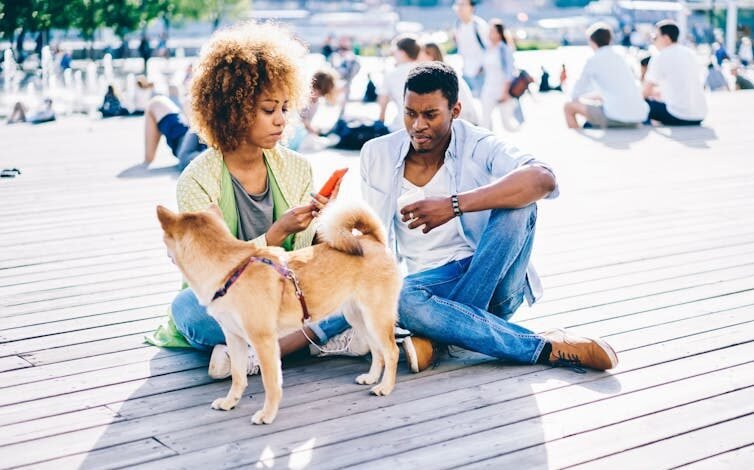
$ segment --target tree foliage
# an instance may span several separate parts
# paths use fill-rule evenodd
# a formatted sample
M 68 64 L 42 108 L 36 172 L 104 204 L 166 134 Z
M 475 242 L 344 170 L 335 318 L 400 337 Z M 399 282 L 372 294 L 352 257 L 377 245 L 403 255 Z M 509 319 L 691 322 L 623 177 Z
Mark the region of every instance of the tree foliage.
M 111 27 L 120 38 L 145 26 L 155 18 L 162 18 L 167 24 L 171 21 L 202 20 L 212 22 L 215 27 L 225 18 L 233 17 L 251 6 L 251 0 L 12 0 L 0 2 L 0 38 L 11 39 L 16 31 L 20 29 L 27 31 L 43 31 L 51 28 L 60 29 L 77 29 L 85 39 L 91 39 L 98 28 Z

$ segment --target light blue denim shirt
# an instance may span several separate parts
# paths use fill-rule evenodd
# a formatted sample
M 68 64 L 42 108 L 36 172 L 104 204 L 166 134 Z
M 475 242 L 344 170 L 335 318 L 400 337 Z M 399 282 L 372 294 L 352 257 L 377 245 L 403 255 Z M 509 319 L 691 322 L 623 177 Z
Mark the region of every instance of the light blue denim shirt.
M 458 118 L 452 125 L 451 140 L 445 155 L 445 163 L 451 178 L 451 185 L 455 193 L 461 193 L 492 183 L 518 168 L 529 165 L 541 166 L 554 173 L 548 165 L 538 161 L 532 156 L 507 143 L 489 131 Z M 410 137 L 404 129 L 367 142 L 361 150 L 361 164 L 362 196 L 377 213 L 388 232 L 388 244 L 397 255 L 394 219 L 404 171 L 404 161 L 410 149 Z M 472 248 L 476 248 L 489 219 L 490 210 L 465 213 L 449 222 L 457 225 L 459 232 Z M 542 296 L 541 282 L 531 263 L 527 269 L 526 298 L 530 306 Z M 545 198 L 556 198 L 560 192 L 557 187 Z

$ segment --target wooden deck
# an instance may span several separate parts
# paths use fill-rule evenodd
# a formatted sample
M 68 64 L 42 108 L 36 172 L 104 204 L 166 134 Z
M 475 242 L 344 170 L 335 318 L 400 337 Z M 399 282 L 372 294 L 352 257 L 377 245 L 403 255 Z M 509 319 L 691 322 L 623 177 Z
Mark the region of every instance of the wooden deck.
M 140 159 L 141 120 L 90 121 L 79 117 L 40 127 L 0 125 L 0 167 L 18 167 L 24 174 L 0 182 L 0 468 L 108 468 L 142 466 L 146 468 L 548 468 L 751 468 L 754 457 L 754 134 L 750 124 L 754 94 L 743 92 L 711 96 L 712 113 L 702 129 L 669 128 L 577 133 L 563 128 L 557 94 L 527 103 L 528 127 L 511 139 L 557 167 L 562 197 L 542 203 L 534 259 L 546 285 L 546 300 L 514 317 L 535 331 L 559 326 L 606 338 L 620 353 L 621 365 L 610 373 L 579 373 L 539 366 L 510 366 L 473 353 L 457 352 L 427 372 L 413 376 L 401 363 L 398 386 L 391 397 L 377 399 L 352 381 L 367 365 L 360 359 L 301 360 L 285 364 L 283 408 L 273 426 L 251 426 L 250 415 L 262 402 L 261 380 L 254 376 L 239 408 L 227 413 L 210 410 L 209 403 L 228 389 L 229 381 L 212 382 L 206 375 L 207 355 L 189 351 L 159 349 L 142 344 L 142 337 L 159 323 L 180 282 L 176 269 L 166 258 L 154 212 L 157 202 L 174 206 L 174 171 L 162 169 L 141 173 L 127 168 Z M 357 155 L 327 152 L 311 155 L 319 182 L 338 164 L 358 165 Z M 358 194 L 357 171 L 346 182 L 346 194 Z

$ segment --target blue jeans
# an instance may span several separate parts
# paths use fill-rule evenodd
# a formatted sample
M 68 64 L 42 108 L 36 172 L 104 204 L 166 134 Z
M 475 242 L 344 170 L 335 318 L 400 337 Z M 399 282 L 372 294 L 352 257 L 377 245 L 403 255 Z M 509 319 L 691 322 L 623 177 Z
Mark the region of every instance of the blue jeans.
M 473 97 L 478 98 L 482 87 L 484 82 L 484 72 L 480 72 L 475 76 L 471 76 L 463 75 L 462 79 L 468 84 L 471 91 Z
M 533 243 L 537 212 L 535 203 L 520 209 L 498 209 L 492 211 L 489 222 L 472 257 L 452 262 L 437 268 L 413 274 L 405 278 L 399 305 L 399 324 L 412 332 L 441 343 L 454 345 L 494 357 L 520 363 L 534 364 L 546 342 L 532 331 L 508 321 L 524 300 L 524 291 L 526 287 L 526 271 Z
M 200 305 L 193 291 L 189 288 L 181 291 L 172 302 L 172 315 L 177 329 L 195 349 L 209 350 L 218 344 L 225 344 L 225 338 L 219 323 L 207 313 L 206 308 Z M 320 344 L 326 343 L 328 339 L 350 327 L 342 314 L 334 314 L 310 326 Z

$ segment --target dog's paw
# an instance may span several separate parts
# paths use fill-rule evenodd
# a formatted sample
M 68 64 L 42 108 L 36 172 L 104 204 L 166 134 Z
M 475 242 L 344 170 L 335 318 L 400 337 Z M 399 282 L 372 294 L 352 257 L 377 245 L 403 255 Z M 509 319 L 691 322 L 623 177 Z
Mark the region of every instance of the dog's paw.
M 253 424 L 271 424 L 274 420 L 277 414 L 270 413 L 266 413 L 264 409 L 258 411 L 252 416 L 251 420 Z
M 371 388 L 371 393 L 377 396 L 385 396 L 389 395 L 392 391 L 393 390 L 393 386 L 388 386 L 383 383 L 381 383 Z
M 219 410 L 228 411 L 232 409 L 236 406 L 237 402 L 236 400 L 232 400 L 225 397 L 215 399 L 211 405 L 211 409 Z
M 356 383 L 364 385 L 370 385 L 375 383 L 379 380 L 379 376 L 373 376 L 369 374 L 362 374 L 355 378 Z

